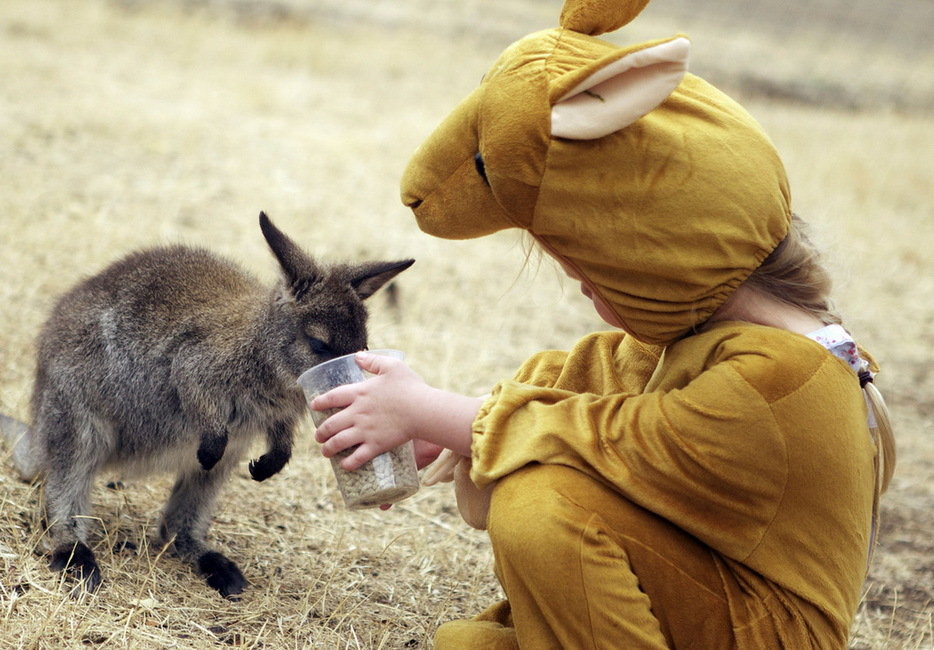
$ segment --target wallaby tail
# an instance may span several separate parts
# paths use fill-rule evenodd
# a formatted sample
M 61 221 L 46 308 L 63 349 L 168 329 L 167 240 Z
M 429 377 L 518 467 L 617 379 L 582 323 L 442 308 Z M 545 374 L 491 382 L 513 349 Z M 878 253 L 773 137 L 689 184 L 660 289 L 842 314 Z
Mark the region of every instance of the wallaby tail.
M 32 444 L 32 433 L 30 427 L 25 423 L 0 413 L 0 432 L 8 447 L 12 452 L 12 461 L 20 477 L 24 481 L 31 482 L 38 476 L 41 470 L 41 461 Z

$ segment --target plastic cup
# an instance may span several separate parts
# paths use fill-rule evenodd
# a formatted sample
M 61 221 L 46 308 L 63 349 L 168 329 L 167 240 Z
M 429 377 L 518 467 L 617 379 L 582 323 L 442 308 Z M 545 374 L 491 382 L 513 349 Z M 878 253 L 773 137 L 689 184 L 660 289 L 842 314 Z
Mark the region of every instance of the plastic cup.
M 340 492 L 347 509 L 371 508 L 400 501 L 414 494 L 420 488 L 413 443 L 410 441 L 394 449 L 380 454 L 353 471 L 346 471 L 340 467 L 340 462 L 352 453 L 356 446 L 347 449 L 337 454 L 330 459 Z M 372 376 L 357 365 L 354 353 L 321 363 L 305 371 L 298 379 L 309 404 L 316 397 L 338 386 L 363 381 Z M 331 409 L 323 411 L 311 411 L 313 421 L 317 427 L 328 417 L 342 409 Z M 380 349 L 368 353 L 404 359 L 404 353 L 398 350 Z

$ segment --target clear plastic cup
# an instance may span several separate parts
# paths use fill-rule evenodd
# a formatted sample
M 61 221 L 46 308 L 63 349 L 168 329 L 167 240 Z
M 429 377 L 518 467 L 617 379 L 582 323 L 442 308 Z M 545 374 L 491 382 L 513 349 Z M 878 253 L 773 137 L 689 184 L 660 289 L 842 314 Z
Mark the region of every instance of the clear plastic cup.
M 356 447 L 349 448 L 337 454 L 330 459 L 340 492 L 347 508 L 352 509 L 371 508 L 400 501 L 414 494 L 420 487 L 414 452 L 414 445 L 411 441 L 375 457 L 354 471 L 346 471 L 340 467 L 340 462 L 352 453 Z M 364 381 L 372 375 L 361 368 L 356 362 L 354 353 L 324 362 L 305 371 L 298 379 L 309 404 L 315 397 L 341 385 Z M 328 417 L 341 409 L 331 409 L 323 411 L 310 411 L 317 427 Z M 368 353 L 404 359 L 404 353 L 398 350 L 380 349 Z

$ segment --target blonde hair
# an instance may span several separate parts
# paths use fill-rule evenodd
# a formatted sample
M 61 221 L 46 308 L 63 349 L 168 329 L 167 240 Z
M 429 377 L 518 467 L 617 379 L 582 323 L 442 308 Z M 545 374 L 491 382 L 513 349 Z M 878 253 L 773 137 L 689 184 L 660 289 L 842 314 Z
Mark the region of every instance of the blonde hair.
M 840 324 L 842 320 L 835 310 L 830 300 L 832 281 L 830 275 L 822 264 L 820 253 L 808 236 L 806 223 L 796 215 L 792 215 L 792 219 L 788 234 L 762 263 L 745 281 L 746 285 L 783 302 L 806 310 L 826 324 Z
M 890 421 L 887 407 L 881 394 L 873 383 L 871 374 L 868 370 L 860 371 L 860 380 L 867 406 L 870 432 L 877 451 L 873 462 L 875 475 L 872 509 L 872 518 L 869 556 L 867 560 L 867 570 L 872 561 L 876 543 L 879 524 L 879 514 L 881 495 L 887 490 L 895 469 L 896 452 L 893 428 Z

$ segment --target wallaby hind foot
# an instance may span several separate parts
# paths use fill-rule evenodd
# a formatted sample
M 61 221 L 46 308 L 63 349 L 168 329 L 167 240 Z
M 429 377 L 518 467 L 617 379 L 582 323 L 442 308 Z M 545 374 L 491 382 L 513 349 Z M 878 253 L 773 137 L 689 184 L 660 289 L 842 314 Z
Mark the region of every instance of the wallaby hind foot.
M 210 551 L 201 555 L 197 562 L 200 573 L 205 576 L 207 583 L 225 597 L 230 598 L 241 593 L 248 584 L 236 564 L 217 551 Z
M 235 563 L 206 543 L 206 534 L 219 492 L 234 464 L 230 459 L 226 458 L 210 472 L 194 468 L 178 477 L 165 507 L 159 529 L 162 543 L 170 543 L 176 555 L 194 565 L 210 586 L 227 598 L 241 593 L 248 583 Z M 241 454 L 237 453 L 231 458 L 239 458 Z
M 64 544 L 53 550 L 49 566 L 51 570 L 65 571 L 80 582 L 84 589 L 89 592 L 96 591 L 102 581 L 100 569 L 90 548 L 80 541 L 72 545 Z

